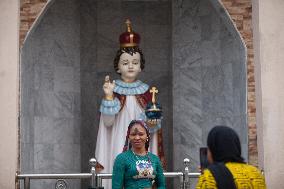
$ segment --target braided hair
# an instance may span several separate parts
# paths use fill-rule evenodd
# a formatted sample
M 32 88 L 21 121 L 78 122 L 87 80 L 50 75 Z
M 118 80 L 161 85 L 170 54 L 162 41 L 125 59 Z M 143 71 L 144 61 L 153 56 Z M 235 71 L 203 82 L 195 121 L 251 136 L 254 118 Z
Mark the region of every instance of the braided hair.
M 148 138 L 145 144 L 145 147 L 148 152 L 148 150 L 150 142 L 150 133 L 148 128 L 145 122 L 141 120 L 132 120 L 129 125 L 128 128 L 126 137 L 125 142 L 123 149 L 123 153 L 124 152 L 132 148 L 132 146 L 130 142 L 129 141 L 129 137 L 131 128 L 135 125 L 138 124 L 142 126 L 146 131 L 147 138 Z

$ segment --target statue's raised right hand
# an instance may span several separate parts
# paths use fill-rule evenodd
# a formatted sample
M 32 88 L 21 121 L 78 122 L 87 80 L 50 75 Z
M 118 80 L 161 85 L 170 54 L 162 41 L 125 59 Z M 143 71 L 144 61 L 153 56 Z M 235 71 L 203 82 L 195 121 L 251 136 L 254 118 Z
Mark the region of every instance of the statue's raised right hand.
M 105 78 L 104 84 L 103 86 L 103 90 L 105 94 L 105 98 L 109 100 L 112 100 L 113 98 L 113 92 L 115 85 L 115 80 L 111 81 L 110 82 L 110 78 L 108 74 Z

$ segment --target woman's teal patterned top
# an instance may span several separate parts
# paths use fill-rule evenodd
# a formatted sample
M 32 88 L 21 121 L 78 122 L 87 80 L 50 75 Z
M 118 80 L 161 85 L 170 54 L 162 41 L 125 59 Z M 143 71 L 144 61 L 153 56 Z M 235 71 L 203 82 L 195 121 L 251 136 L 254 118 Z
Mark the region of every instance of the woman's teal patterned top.
M 114 163 L 112 181 L 112 189 L 122 189 L 124 186 L 124 189 L 143 189 L 152 187 L 152 181 L 154 181 L 158 189 L 165 189 L 165 179 L 163 173 L 163 171 L 160 160 L 157 156 L 149 152 L 144 156 L 136 155 L 130 150 L 127 151 L 122 153 L 117 156 Z

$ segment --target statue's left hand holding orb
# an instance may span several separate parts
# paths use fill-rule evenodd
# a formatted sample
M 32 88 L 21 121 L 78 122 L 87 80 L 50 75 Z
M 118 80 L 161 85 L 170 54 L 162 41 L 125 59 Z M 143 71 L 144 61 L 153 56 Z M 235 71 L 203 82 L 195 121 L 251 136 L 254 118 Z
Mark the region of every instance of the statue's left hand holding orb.
M 115 80 L 111 81 L 110 78 L 110 77 L 108 74 L 105 78 L 104 84 L 103 86 L 103 90 L 105 95 L 105 99 L 108 100 L 113 100 L 114 96 L 113 97 L 113 92 L 115 85 Z

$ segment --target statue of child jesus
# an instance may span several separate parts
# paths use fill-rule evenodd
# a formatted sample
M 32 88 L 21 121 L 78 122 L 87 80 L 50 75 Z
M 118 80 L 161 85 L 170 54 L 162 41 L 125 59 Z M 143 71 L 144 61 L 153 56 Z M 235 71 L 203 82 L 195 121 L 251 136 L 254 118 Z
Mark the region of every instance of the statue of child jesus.
M 127 20 L 127 31 L 120 35 L 120 48 L 117 52 L 114 62 L 115 71 L 121 76 L 121 79 L 113 81 L 110 80 L 109 76 L 105 76 L 105 82 L 103 86 L 104 95 L 100 108 L 101 115 L 100 120 L 96 146 L 96 157 L 101 169 L 106 173 L 111 173 L 115 157 L 122 152 L 125 144 L 128 126 L 131 121 L 135 119 L 141 119 L 145 118 L 145 108 L 148 102 L 151 102 L 152 96 L 149 91 L 149 86 L 136 78 L 144 68 L 145 62 L 142 51 L 138 47 L 140 40 L 139 34 L 133 32 L 129 20 Z M 158 125 L 156 129 L 152 129 L 151 138 L 150 151 L 159 156 L 162 162 L 164 163 L 164 154 L 162 142 L 162 133 L 160 128 Z

